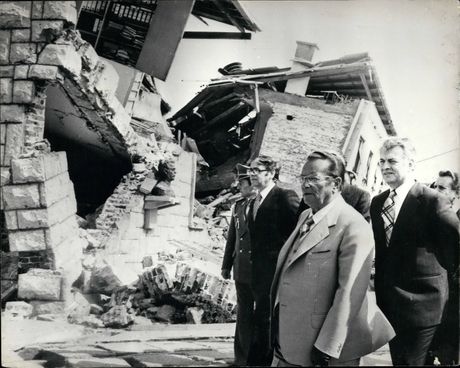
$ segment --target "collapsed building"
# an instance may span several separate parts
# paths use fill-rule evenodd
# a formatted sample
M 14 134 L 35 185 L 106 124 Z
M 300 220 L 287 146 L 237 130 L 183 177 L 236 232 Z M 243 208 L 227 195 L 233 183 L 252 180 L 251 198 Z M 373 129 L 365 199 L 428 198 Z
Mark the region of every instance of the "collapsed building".
M 312 63 L 312 58 L 318 46 L 312 43 L 298 41 L 291 67 L 285 68 L 271 67 L 243 69 L 241 63 L 236 62 L 219 69 L 222 77 L 212 81 L 187 104 L 169 119 L 176 130 L 176 137 L 186 149 L 199 154 L 204 164 L 200 165 L 200 173 L 197 179 L 196 193 L 198 197 L 204 197 L 218 192 L 229 185 L 233 179 L 232 170 L 236 163 L 247 163 L 256 156 L 262 154 L 272 156 L 282 164 L 279 176 L 280 184 L 298 190 L 295 180 L 308 153 L 316 149 L 330 149 L 342 152 L 347 162 L 347 169 L 356 172 L 359 185 L 375 194 L 381 190 L 383 183 L 378 166 L 378 155 L 374 150 L 386 136 L 396 134 L 383 94 L 377 74 L 368 53 L 349 55 L 338 59 Z
M 33 306 L 32 314 L 75 311 L 73 318 L 89 313 L 89 303 L 94 310 L 105 299 L 106 325 L 128 320 L 127 309 L 134 307 L 133 294 L 139 291 L 137 300 L 159 298 L 177 291 L 198 293 L 205 298 L 199 302 L 221 306 L 222 313 L 233 310 L 235 297 L 231 282 L 224 282 L 218 276 L 219 251 L 213 252 L 216 242 L 204 226 L 195 225 L 195 209 L 196 154 L 184 151 L 176 142 L 163 116 L 170 108 L 157 92 L 153 77 L 165 79 L 180 40 L 186 35 L 184 25 L 191 14 L 233 25 L 239 30 L 233 34 L 187 34 L 189 38 L 218 37 L 248 39 L 249 32 L 259 30 L 236 1 L 220 0 L 210 3 L 199 1 L 142 1 L 126 5 L 121 2 L 92 1 L 78 2 L 44 1 L 4 2 L 0 5 L 0 49 L 1 97 L 0 116 L 2 283 L 2 302 L 13 299 L 25 300 Z M 124 27 L 124 37 L 108 39 L 108 28 Z M 174 301 L 189 308 L 193 301 Z M 99 15 L 89 19 L 88 14 Z M 158 314 L 158 309 L 148 313 Z

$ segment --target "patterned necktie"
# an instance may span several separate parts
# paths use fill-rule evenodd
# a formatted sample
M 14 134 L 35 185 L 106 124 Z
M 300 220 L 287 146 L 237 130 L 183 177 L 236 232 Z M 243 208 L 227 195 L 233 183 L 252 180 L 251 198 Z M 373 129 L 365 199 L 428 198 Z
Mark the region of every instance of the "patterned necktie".
M 261 194 L 258 194 L 254 201 L 253 210 L 253 219 L 255 220 L 257 212 L 259 208 L 262 198 Z
M 384 228 L 386 236 L 386 245 L 388 246 L 390 241 L 395 219 L 395 199 L 396 193 L 393 189 L 384 203 L 382 211 L 382 216 L 384 223 Z
M 313 215 L 311 214 L 310 214 L 302 225 L 299 230 L 299 238 L 303 237 L 305 234 L 309 232 L 311 227 L 314 223 Z

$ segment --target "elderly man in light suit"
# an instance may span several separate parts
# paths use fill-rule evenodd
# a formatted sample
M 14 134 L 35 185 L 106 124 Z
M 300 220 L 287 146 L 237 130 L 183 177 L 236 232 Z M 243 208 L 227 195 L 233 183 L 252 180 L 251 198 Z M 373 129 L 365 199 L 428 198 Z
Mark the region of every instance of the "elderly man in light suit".
M 344 161 L 339 154 L 316 151 L 309 155 L 303 168 L 301 177 L 303 198 L 310 208 L 302 213 L 295 229 L 280 251 L 271 292 L 272 311 L 271 322 L 271 341 L 275 350 L 272 366 L 297 366 L 358 365 L 361 357 L 378 349 L 390 340 L 394 335 L 393 329 L 368 292 L 374 248 L 374 241 L 370 226 L 359 213 L 346 203 L 340 194 L 344 176 Z

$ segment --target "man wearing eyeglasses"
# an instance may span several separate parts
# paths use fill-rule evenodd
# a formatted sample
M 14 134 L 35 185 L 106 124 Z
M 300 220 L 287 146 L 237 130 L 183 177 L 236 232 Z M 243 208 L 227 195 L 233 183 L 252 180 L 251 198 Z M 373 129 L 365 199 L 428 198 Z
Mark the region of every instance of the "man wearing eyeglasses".
M 299 199 L 295 191 L 283 189 L 277 186 L 274 180 L 277 170 L 277 163 L 269 156 L 260 156 L 251 162 L 249 172 L 252 185 L 257 189 L 258 193 L 250 208 L 249 225 L 251 242 L 252 270 L 252 282 L 255 301 L 254 322 L 255 327 L 247 365 L 258 366 L 268 366 L 272 363 L 273 352 L 269 345 L 270 288 L 275 270 L 277 258 L 281 247 L 289 236 L 296 224 L 296 215 Z
M 448 199 L 435 191 L 414 181 L 415 151 L 407 139 L 392 137 L 384 142 L 380 152 L 381 157 L 379 163 L 383 178 L 390 188 L 372 199 L 371 206 L 371 217 L 376 245 L 375 270 L 375 291 L 378 304 L 396 331 L 396 336 L 390 343 L 390 349 L 393 365 L 424 365 L 429 347 L 441 320 L 448 296 L 447 272 L 455 270 L 458 264 L 459 233 L 460 229 L 459 220 L 451 209 Z
M 280 252 L 271 292 L 272 312 L 271 324 L 272 330 L 271 340 L 276 351 L 272 366 L 358 366 L 361 357 L 374 351 L 389 341 L 394 335 L 393 329 L 368 293 L 374 246 L 371 228 L 364 218 L 344 200 L 340 193 L 344 178 L 344 160 L 339 154 L 323 151 L 315 151 L 308 156 L 300 177 L 303 198 L 310 208 L 303 212 L 294 230 Z

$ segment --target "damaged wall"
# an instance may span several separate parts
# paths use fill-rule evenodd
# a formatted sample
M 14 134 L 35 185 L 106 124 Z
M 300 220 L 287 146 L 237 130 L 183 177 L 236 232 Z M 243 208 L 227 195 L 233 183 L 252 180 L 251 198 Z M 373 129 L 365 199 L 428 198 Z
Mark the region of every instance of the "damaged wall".
M 281 162 L 280 180 L 289 183 L 295 183 L 298 176 L 308 154 L 315 149 L 329 149 L 341 151 L 358 106 L 359 100 L 349 104 L 343 104 L 329 105 L 324 101 L 263 90 L 260 97 L 270 104 L 273 110 L 273 114 L 268 120 L 259 154 L 265 154 L 273 157 Z
M 123 153 L 127 156 L 139 152 L 152 164 L 159 160 L 152 147 L 148 147 L 145 140 L 137 136 L 130 125 L 131 118 L 115 96 L 118 80 L 118 76 L 111 65 L 100 60 L 92 47 L 80 38 L 79 34 L 73 30 L 77 16 L 74 2 L 44 1 L 26 1 L 22 2 L 2 2 L 0 6 L 0 67 L 2 104 L 0 108 L 0 131 L 2 203 L 11 251 L 18 252 L 19 264 L 38 262 L 38 266 L 57 268 L 65 266 L 64 271 L 70 279 L 79 274 L 82 246 L 75 219 L 75 196 L 72 183 L 69 179 L 66 153 L 50 153 L 48 143 L 43 141 L 45 126 L 45 108 L 47 104 L 47 86 L 58 86 L 72 99 L 73 105 L 86 120 L 85 128 L 95 131 L 99 141 L 109 146 L 112 151 Z M 56 175 L 50 177 L 49 169 Z M 46 220 L 40 219 L 46 214 Z

